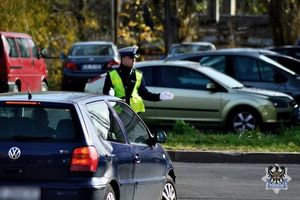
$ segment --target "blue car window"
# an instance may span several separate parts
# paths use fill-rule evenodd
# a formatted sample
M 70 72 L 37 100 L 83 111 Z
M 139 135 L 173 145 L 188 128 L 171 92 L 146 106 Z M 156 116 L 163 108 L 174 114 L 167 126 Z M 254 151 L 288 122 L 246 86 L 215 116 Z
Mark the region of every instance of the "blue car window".
M 87 107 L 91 119 L 97 131 L 98 135 L 98 137 L 100 137 L 105 140 L 122 143 L 125 143 L 125 139 L 121 130 L 116 120 L 113 116 L 107 105 L 104 101 L 98 101 L 100 102 L 96 102 L 88 104 Z
M 146 144 L 149 139 L 149 134 L 148 130 L 141 120 L 137 116 L 129 107 L 122 103 L 118 102 L 111 102 L 111 104 L 114 109 L 122 122 L 125 129 L 130 142 L 136 144 Z
M 235 76 L 234 76 L 237 80 L 244 81 L 260 81 L 260 76 L 258 66 L 256 59 L 249 58 L 241 56 L 237 56 L 232 58 L 234 73 L 235 71 Z
M 268 64 L 267 63 L 259 62 L 259 67 L 261 76 L 261 80 L 267 82 L 275 82 L 274 77 L 275 72 L 273 68 Z
M 206 56 L 200 59 L 200 64 L 204 66 L 208 66 L 213 68 L 220 72 L 225 73 L 226 59 L 226 57 L 224 56 Z

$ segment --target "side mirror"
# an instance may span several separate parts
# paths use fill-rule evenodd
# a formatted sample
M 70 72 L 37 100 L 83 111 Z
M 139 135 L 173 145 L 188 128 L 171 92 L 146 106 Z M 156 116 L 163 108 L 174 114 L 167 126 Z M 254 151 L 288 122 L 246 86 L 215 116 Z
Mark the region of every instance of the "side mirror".
M 150 145 L 148 146 L 153 146 L 157 143 L 165 143 L 166 141 L 166 139 L 167 137 L 165 132 L 161 130 L 158 130 L 160 131 L 156 131 L 154 134 L 154 137 L 152 137 L 146 140 L 146 144 Z
M 273 76 L 275 82 L 278 83 L 284 83 L 288 81 L 286 80 L 288 80 L 286 76 L 279 73 L 275 73 Z
M 48 57 L 48 50 L 44 48 L 45 49 L 42 49 L 40 53 L 41 57 L 46 58 Z
M 167 138 L 166 133 L 164 131 L 160 130 L 157 132 L 156 132 L 154 136 L 155 136 L 157 142 L 160 143 L 165 143 Z
M 63 53 L 60 54 L 60 59 L 63 60 L 65 60 L 66 59 L 66 55 Z
M 206 85 L 206 89 L 211 90 L 209 91 L 213 91 L 217 89 L 215 84 L 213 83 L 209 83 Z

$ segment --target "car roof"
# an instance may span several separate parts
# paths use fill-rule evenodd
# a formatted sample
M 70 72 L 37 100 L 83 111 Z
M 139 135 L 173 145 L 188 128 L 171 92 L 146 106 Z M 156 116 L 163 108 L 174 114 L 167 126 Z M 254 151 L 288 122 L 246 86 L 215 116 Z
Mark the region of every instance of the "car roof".
M 259 56 L 261 54 L 257 51 L 244 50 L 236 49 L 218 49 L 220 50 L 210 51 L 195 52 L 189 53 L 175 54 L 167 57 L 166 60 L 178 59 L 182 59 L 197 56 L 215 55 L 245 55 L 255 57 Z
M 135 65 L 136 68 L 142 67 L 153 66 L 162 66 L 160 67 L 167 66 L 177 66 L 186 68 L 195 69 L 199 71 L 205 70 L 206 72 L 207 70 L 203 68 L 208 68 L 213 70 L 215 70 L 209 67 L 203 66 L 196 62 L 188 61 L 176 60 L 172 61 L 154 60 L 150 60 L 152 61 L 145 61 L 137 62 Z
M 209 42 L 183 42 L 181 43 L 176 43 L 171 45 L 173 46 L 188 45 L 205 45 L 212 46 L 210 45 L 214 46 L 215 45 Z
M 113 42 L 109 41 L 79 41 L 81 42 L 77 42 L 73 44 L 74 46 L 79 45 L 100 45 L 98 44 L 103 45 L 113 45 Z
M 74 92 L 54 91 L 49 91 L 47 92 L 36 92 L 31 94 L 31 100 L 28 100 L 28 93 L 6 93 L 0 94 L 0 101 L 31 101 L 46 102 L 59 103 L 63 103 L 72 104 L 77 102 L 86 101 L 87 99 L 91 99 L 106 100 L 110 99 L 113 100 L 117 100 L 118 98 L 111 96 L 104 96 L 106 95 L 101 96 L 88 93 L 80 92 Z
M 179 55 L 169 56 L 170 60 L 172 60 L 172 56 L 173 57 L 177 59 L 181 59 L 196 56 L 215 55 L 243 55 L 252 56 L 256 57 L 260 55 L 271 56 L 278 57 L 282 57 L 295 60 L 294 58 L 289 56 L 278 53 L 277 52 L 266 49 L 246 48 L 230 48 L 226 49 L 221 49 L 211 52 L 213 51 L 205 52 L 185 53 Z
M 29 38 L 33 38 L 28 34 L 24 33 L 12 32 L 0 32 L 0 36 L 1 35 L 8 37 L 14 37 Z
M 201 65 L 195 62 L 189 61 L 176 60 L 172 61 L 156 60 L 150 60 L 148 61 L 144 61 L 136 62 L 135 67 L 146 66 L 160 65 L 164 66 L 173 65 L 183 65 L 181 66 L 190 65 L 196 66 L 199 65 L 199 66 Z
M 250 53 L 254 53 L 266 55 L 281 55 L 276 52 L 265 49 L 255 48 L 229 48 L 225 49 L 220 49 L 217 51 L 224 52 L 231 52 L 235 53 L 236 51 L 236 53 L 243 52 Z
M 271 50 L 275 49 L 273 50 L 280 49 L 300 49 L 300 46 L 292 45 L 283 45 L 285 46 L 280 46 L 268 47 L 268 49 L 273 49 Z

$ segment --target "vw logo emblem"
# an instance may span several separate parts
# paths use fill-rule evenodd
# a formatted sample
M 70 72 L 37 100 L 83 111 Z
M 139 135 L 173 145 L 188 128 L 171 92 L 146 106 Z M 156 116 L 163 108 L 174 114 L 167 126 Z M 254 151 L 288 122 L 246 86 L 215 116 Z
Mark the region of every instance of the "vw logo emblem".
M 17 147 L 13 147 L 9 149 L 8 154 L 9 157 L 14 160 L 19 158 L 21 154 L 21 150 Z

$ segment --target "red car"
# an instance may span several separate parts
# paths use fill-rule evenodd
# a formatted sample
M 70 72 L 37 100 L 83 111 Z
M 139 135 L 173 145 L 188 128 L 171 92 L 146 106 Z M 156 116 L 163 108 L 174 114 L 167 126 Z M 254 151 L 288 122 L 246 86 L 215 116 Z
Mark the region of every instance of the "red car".
M 23 33 L 1 32 L 0 33 L 0 92 L 7 92 L 12 91 L 17 92 L 30 90 L 31 91 L 48 91 L 48 84 L 47 79 L 48 73 L 46 63 L 44 57 L 47 55 L 38 51 L 37 48 L 30 35 Z

